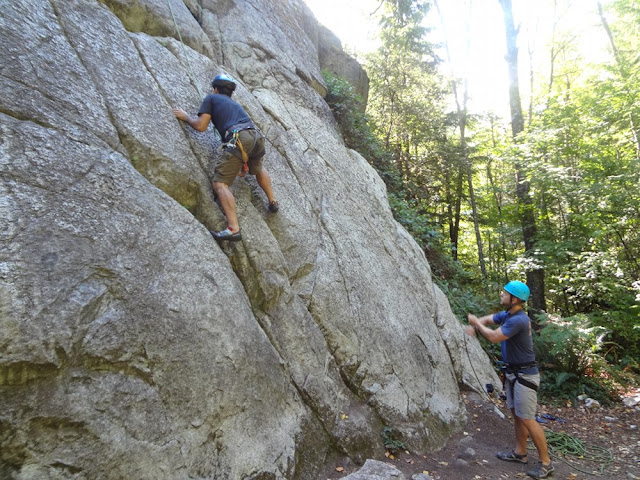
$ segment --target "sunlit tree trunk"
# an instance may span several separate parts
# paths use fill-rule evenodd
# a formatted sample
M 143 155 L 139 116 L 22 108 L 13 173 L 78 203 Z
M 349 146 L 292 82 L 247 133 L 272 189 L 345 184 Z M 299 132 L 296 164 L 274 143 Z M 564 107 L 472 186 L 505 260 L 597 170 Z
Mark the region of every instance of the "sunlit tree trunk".
M 461 204 L 462 188 L 464 173 L 462 168 L 458 163 L 454 165 L 450 164 L 445 170 L 446 192 L 446 206 L 449 229 L 449 234 L 451 253 L 453 260 L 458 260 L 458 245 Z M 452 179 L 455 177 L 455 185 Z
M 504 279 L 508 281 L 506 267 L 508 259 L 507 254 L 506 239 L 504 225 L 504 219 L 502 209 L 503 200 L 494 180 L 491 165 L 492 159 L 488 158 L 486 166 L 487 170 L 487 175 L 498 213 L 498 223 L 500 231 L 500 242 L 502 250 L 502 256 L 503 262 L 501 262 L 500 269 L 504 274 Z M 492 114 L 490 116 L 492 148 L 495 150 L 497 147 L 495 127 L 496 125 L 496 119 Z
M 529 74 L 529 88 L 531 93 L 529 97 L 528 114 L 527 125 L 530 126 L 533 118 L 533 104 L 534 78 L 533 55 L 534 50 L 530 41 L 528 44 Z
M 519 142 L 518 135 L 524 131 L 524 123 L 519 90 L 517 32 L 514 23 L 511 0 L 499 0 L 503 10 L 506 33 L 507 52 L 506 57 L 510 79 L 509 92 L 512 134 L 515 143 Z M 526 170 L 518 159 L 515 166 L 516 172 L 516 194 L 518 199 L 525 249 L 525 255 L 531 258 L 535 256 L 536 237 L 537 231 L 534 212 L 534 207 L 530 193 L 530 184 L 527 178 Z M 546 310 L 544 279 L 544 269 L 535 266 L 527 271 L 527 283 L 531 291 L 530 309 L 532 314 L 536 314 Z

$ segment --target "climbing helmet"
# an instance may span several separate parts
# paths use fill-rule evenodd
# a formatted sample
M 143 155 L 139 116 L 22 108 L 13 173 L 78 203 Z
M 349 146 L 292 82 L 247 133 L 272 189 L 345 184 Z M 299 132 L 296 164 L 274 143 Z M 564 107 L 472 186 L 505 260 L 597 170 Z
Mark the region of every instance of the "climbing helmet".
M 225 74 L 220 74 L 215 77 L 211 83 L 212 87 L 218 87 L 222 89 L 226 89 L 232 92 L 236 89 L 236 84 L 234 80 L 229 76 Z
M 530 290 L 528 286 L 524 283 L 519 281 L 510 281 L 504 286 L 504 290 L 513 296 L 518 298 L 526 302 L 530 295 Z

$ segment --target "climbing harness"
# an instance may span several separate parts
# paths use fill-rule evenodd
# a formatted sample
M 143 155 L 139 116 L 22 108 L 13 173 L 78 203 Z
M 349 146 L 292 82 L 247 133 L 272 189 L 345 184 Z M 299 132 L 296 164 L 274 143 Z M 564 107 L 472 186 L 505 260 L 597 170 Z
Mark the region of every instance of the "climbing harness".
M 524 369 L 531 368 L 537 366 L 536 362 L 531 362 L 524 364 L 502 364 L 500 368 L 506 374 L 512 374 L 516 376 L 513 382 L 510 381 L 511 397 L 515 399 L 514 394 L 515 383 L 517 382 L 524 386 L 538 392 L 538 385 L 523 378 L 519 376 L 519 371 Z
M 248 166 L 248 160 L 249 160 L 247 152 L 245 150 L 239 137 L 239 130 L 233 130 L 233 140 L 235 144 L 238 148 L 241 154 L 241 158 L 243 162 L 243 165 L 241 171 L 243 175 L 247 173 L 249 169 Z
M 221 146 L 224 150 L 229 151 L 234 149 L 238 149 L 241 155 L 243 163 L 239 176 L 243 177 L 249 171 L 248 162 L 249 158 L 247 153 L 242 144 L 239 137 L 239 132 L 243 129 L 234 129 L 232 132 L 232 138 L 227 142 L 222 144 Z

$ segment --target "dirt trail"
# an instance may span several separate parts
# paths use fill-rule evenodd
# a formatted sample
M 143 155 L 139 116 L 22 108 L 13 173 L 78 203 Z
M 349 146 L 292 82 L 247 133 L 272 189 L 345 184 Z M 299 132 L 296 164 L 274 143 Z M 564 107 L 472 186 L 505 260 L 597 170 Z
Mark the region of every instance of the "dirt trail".
M 464 431 L 452 437 L 443 449 L 425 457 L 401 451 L 396 456 L 375 459 L 394 465 L 410 480 L 414 475 L 426 472 L 435 480 L 490 480 L 527 479 L 526 471 L 538 461 L 536 449 L 529 450 L 529 465 L 524 465 L 501 461 L 496 458 L 496 452 L 513 448 L 513 420 L 509 417 L 502 419 L 495 413 L 493 404 L 486 398 L 473 393 L 468 393 L 463 396 L 469 415 Z M 575 458 L 575 468 L 560 460 L 554 461 L 555 471 L 549 478 L 568 480 L 587 480 L 591 479 L 614 480 L 640 480 L 640 407 L 627 407 L 620 404 L 613 407 L 590 410 L 584 407 L 576 408 L 572 407 L 560 408 L 539 405 L 539 414 L 546 413 L 565 420 L 567 422 L 549 421 L 542 426 L 556 432 L 564 433 L 583 441 L 589 448 L 608 449 L 614 458 L 602 474 L 597 473 L 603 464 Z M 342 478 L 359 469 L 356 465 L 338 461 L 332 468 L 319 478 L 331 480 Z M 502 412 L 506 413 L 504 402 L 499 402 Z M 340 473 L 335 468 L 344 468 Z M 585 473 L 581 471 L 593 472 L 597 474 Z

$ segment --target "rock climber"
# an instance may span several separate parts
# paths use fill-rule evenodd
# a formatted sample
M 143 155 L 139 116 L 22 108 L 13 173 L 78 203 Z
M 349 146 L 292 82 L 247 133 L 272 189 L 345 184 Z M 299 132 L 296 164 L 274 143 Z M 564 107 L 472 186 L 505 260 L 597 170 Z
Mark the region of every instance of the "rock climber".
M 507 395 L 507 406 L 512 410 L 515 430 L 515 447 L 512 451 L 498 453 L 497 458 L 501 460 L 528 464 L 527 447 L 527 440 L 530 435 L 538 453 L 540 462 L 526 474 L 536 479 L 545 478 L 554 470 L 548 451 L 547 443 L 544 431 L 535 419 L 537 404 L 537 392 L 540 382 L 540 376 L 534 353 L 531 322 L 523 307 L 531 294 L 527 285 L 518 281 L 509 281 L 500 294 L 500 303 L 506 310 L 479 318 L 469 312 L 467 333 L 474 335 L 476 331 L 493 343 L 501 342 L 502 356 L 505 366 L 505 387 Z M 497 325 L 497 328 L 490 328 L 489 325 Z
M 220 134 L 223 144 L 223 159 L 215 169 L 212 184 L 214 192 L 217 196 L 228 223 L 227 229 L 210 232 L 216 240 L 240 241 L 242 237 L 237 216 L 236 202 L 230 188 L 237 175 L 243 176 L 247 172 L 255 176 L 259 185 L 265 193 L 269 201 L 268 210 L 274 213 L 279 210 L 279 204 L 274 196 L 269 174 L 263 166 L 264 146 L 264 136 L 252 121 L 241 105 L 231 98 L 236 86 L 235 82 L 229 75 L 221 74 L 215 77 L 212 82 L 213 93 L 206 96 L 199 109 L 197 117 L 192 117 L 180 108 L 172 109 L 176 118 L 187 123 L 196 130 L 202 132 L 206 130 L 211 121 Z

